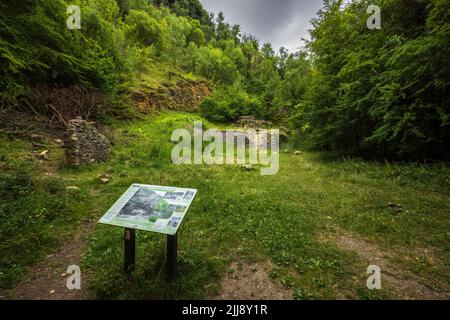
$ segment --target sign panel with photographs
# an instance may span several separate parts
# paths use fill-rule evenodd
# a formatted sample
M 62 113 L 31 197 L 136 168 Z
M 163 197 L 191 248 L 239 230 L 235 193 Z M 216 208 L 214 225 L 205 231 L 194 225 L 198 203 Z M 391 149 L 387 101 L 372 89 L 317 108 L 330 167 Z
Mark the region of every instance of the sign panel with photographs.
M 147 231 L 171 235 L 175 235 L 197 192 L 195 189 L 187 189 L 147 185 L 133 184 L 121 197 L 105 215 L 100 219 L 99 223 L 127 228 L 131 229 Z

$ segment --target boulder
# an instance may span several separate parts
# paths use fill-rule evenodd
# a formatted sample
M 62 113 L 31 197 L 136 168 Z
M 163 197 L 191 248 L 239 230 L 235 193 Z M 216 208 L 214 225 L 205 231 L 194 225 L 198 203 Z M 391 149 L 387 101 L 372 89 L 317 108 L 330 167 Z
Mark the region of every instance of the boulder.
M 98 177 L 100 178 L 98 178 L 101 183 L 106 184 L 110 182 L 111 178 L 111 176 L 105 173 L 102 174 Z
M 60 139 L 55 139 L 54 141 L 57 146 L 62 147 L 64 146 L 64 142 Z
M 41 152 L 37 155 L 37 157 L 38 159 L 48 161 L 49 159 L 49 150 L 45 150 Z
M 392 203 L 388 203 L 387 206 L 395 212 L 398 213 L 403 212 L 403 209 L 401 204 L 394 203 L 390 202 Z

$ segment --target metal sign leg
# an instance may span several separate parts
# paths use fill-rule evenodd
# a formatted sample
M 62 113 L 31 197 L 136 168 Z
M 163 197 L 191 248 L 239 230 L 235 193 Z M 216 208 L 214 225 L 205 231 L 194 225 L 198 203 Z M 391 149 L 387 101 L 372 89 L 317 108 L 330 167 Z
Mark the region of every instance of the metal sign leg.
M 168 235 L 167 238 L 167 262 L 166 266 L 167 270 L 167 276 L 168 280 L 172 280 L 175 276 L 176 271 L 177 255 L 177 236 L 176 234 L 174 235 Z
M 124 264 L 125 272 L 129 274 L 133 272 L 135 268 L 135 230 L 131 229 L 125 229 L 124 236 Z

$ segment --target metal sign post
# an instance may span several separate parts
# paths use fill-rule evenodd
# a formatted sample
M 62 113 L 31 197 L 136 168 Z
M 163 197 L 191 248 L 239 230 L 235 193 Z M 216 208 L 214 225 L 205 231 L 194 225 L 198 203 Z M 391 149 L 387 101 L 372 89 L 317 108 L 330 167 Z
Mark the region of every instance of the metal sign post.
M 167 276 L 168 280 L 172 280 L 175 276 L 176 272 L 177 254 L 177 234 L 173 235 L 168 235 L 167 238 L 167 260 L 166 264 Z
M 135 267 L 135 234 L 136 234 L 135 230 L 126 228 L 124 232 L 124 267 L 125 273 L 130 274 L 134 271 Z
M 167 235 L 167 259 L 166 263 L 167 279 L 172 280 L 175 276 L 176 272 L 177 254 L 177 232 L 189 208 L 197 193 L 196 189 L 189 189 L 147 185 L 133 184 L 100 220 L 99 223 L 109 225 L 121 227 L 125 229 L 124 234 L 124 269 L 127 274 L 131 274 L 135 270 L 136 262 L 136 247 L 136 230 L 152 232 Z

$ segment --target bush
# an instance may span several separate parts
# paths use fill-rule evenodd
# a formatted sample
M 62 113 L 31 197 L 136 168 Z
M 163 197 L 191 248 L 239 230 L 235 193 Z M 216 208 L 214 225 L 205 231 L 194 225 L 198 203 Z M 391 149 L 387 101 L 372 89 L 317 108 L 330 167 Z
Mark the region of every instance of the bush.
M 195 43 L 198 46 L 203 46 L 206 44 L 206 40 L 203 31 L 199 28 L 193 28 L 189 35 L 187 39 L 188 43 L 191 42 Z
M 100 119 L 109 111 L 109 105 L 106 96 L 100 93 L 86 89 L 85 87 L 79 86 L 58 87 L 52 89 L 42 85 L 32 88 L 32 96 L 28 104 L 36 110 L 53 118 L 50 124 L 66 125 L 68 120 L 80 117 L 84 119 Z
M 192 58 L 194 60 L 193 64 L 195 67 L 194 71 L 199 74 L 209 79 L 219 82 L 223 84 L 230 85 L 234 83 L 238 78 L 239 73 L 235 64 L 225 55 L 221 49 L 209 47 L 200 47 L 194 54 Z
M 248 116 L 252 115 L 260 118 L 262 114 L 263 110 L 261 101 L 258 99 L 250 96 L 246 93 L 237 85 L 223 89 L 219 89 L 211 96 L 204 99 L 200 106 L 200 110 L 203 116 L 212 121 L 219 122 L 233 122 L 237 120 L 242 116 Z

